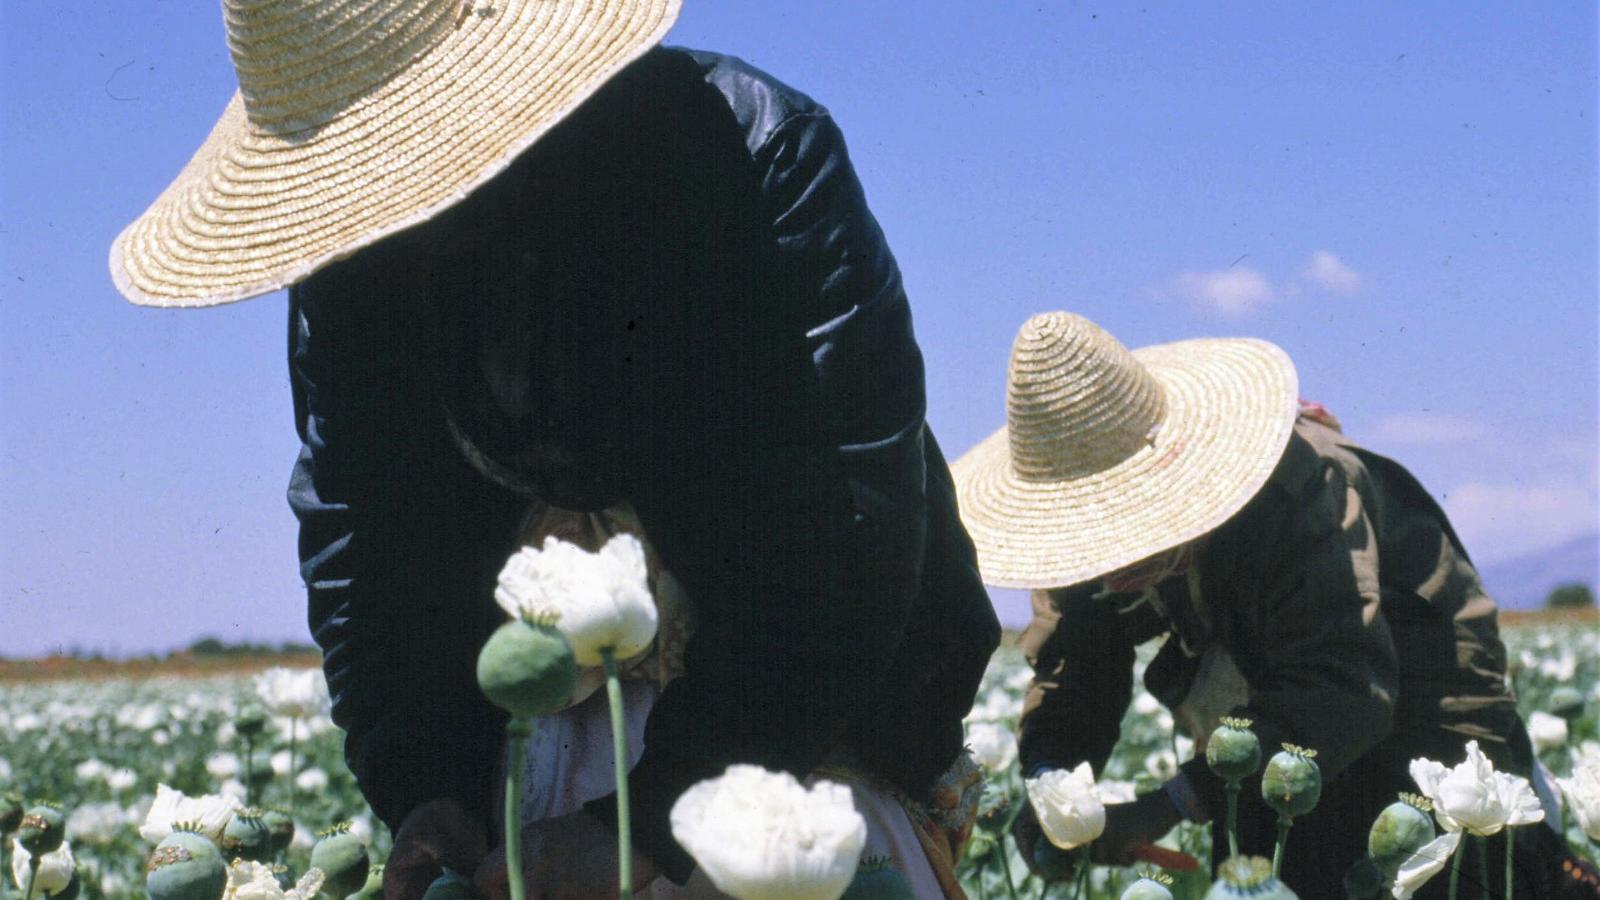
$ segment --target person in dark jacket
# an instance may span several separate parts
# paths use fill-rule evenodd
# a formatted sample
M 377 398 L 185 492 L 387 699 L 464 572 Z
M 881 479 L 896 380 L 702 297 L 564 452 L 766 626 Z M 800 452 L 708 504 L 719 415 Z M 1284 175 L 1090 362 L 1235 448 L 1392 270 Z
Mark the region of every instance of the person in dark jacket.
M 290 483 L 310 612 L 351 767 L 373 809 L 397 834 L 386 882 L 392 896 L 415 896 L 444 865 L 470 871 L 484 853 L 504 721 L 475 688 L 473 659 L 503 615 L 491 599 L 495 578 L 535 509 L 598 514 L 625 507 L 693 607 L 695 627 L 681 651 L 681 672 L 655 695 L 630 783 L 640 886 L 658 873 L 684 884 L 694 865 L 671 835 L 666 814 L 684 788 L 741 761 L 803 776 L 843 766 L 913 804 L 964 788 L 961 722 L 999 635 L 939 447 L 924 422 L 923 366 L 899 273 L 855 177 L 839 129 L 822 105 L 729 56 L 654 46 L 677 11 L 674 3 L 560 3 L 590 8 L 553 49 L 529 3 L 445 4 L 413 0 L 410 20 L 345 21 L 308 1 L 288 4 L 307 38 L 285 46 L 255 5 L 227 3 L 242 93 L 188 171 L 113 247 L 113 272 L 124 293 L 146 305 L 209 305 L 290 285 L 289 346 L 296 426 L 304 445 Z M 529 873 L 574 895 L 602 892 L 615 870 L 615 812 L 609 794 L 529 828 Z M 339 29 L 364 33 L 367 58 L 324 72 L 296 57 L 346 45 Z M 471 57 L 491 37 L 530 58 Z M 947 845 L 939 889 L 955 892 Z M 928 822 L 960 811 L 928 800 Z M 457 106 L 430 112 L 428 96 Z
M 1443 512 L 1403 466 L 1354 444 L 1322 407 L 1298 402 L 1295 369 L 1280 348 L 1247 338 L 1194 340 L 1128 351 L 1086 318 L 1049 312 L 1025 323 L 1014 347 L 1008 401 L 1009 427 L 954 464 L 964 514 L 988 582 L 1033 589 L 1033 620 L 1018 641 L 1035 670 L 1019 725 L 1019 760 L 1026 777 L 1087 762 L 1098 774 L 1113 750 L 1132 691 L 1135 646 L 1166 635 L 1143 680 L 1196 744 L 1196 752 L 1158 792 L 1107 809 L 1106 830 L 1091 847 L 1098 862 L 1126 864 L 1181 821 L 1211 822 L 1217 863 L 1227 855 L 1225 786 L 1204 760 L 1205 742 L 1223 716 L 1249 719 L 1267 757 L 1288 743 L 1315 750 L 1325 786 L 1315 811 L 1295 820 L 1283 865 L 1284 881 L 1303 897 L 1344 897 L 1345 876 L 1363 857 L 1372 820 L 1403 791 L 1418 792 L 1409 764 L 1420 757 L 1455 766 L 1475 740 L 1499 770 L 1531 778 L 1536 764 L 1508 682 L 1494 605 Z M 1518 896 L 1546 896 L 1558 888 L 1560 837 L 1540 824 L 1519 830 Z M 1278 815 L 1261 800 L 1259 775 L 1245 783 L 1239 809 L 1241 851 L 1271 856 Z M 1030 810 L 1017 819 L 1016 836 L 1027 860 L 1052 855 Z M 1489 853 L 1503 860 L 1503 836 Z

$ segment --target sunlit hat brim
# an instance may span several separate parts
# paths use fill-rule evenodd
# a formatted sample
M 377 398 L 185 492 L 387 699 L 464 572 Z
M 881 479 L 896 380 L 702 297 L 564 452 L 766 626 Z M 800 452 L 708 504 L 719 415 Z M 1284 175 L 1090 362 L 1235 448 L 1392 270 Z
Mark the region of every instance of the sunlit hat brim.
M 679 15 L 680 0 L 496 0 L 491 4 L 468 4 L 450 32 L 427 48 L 396 75 L 348 104 L 331 120 L 300 131 L 265 128 L 249 121 L 243 96 L 236 93 L 202 147 L 153 205 L 118 236 L 110 251 L 110 271 L 119 290 L 135 304 L 163 307 L 209 306 L 265 294 L 297 282 L 324 265 L 441 212 L 496 175 L 616 73 L 660 41 Z M 307 90 L 337 90 L 337 83 L 308 83 Z
M 1064 587 L 1091 580 L 1208 533 L 1232 517 L 1264 486 L 1286 448 L 1298 411 L 1298 378 L 1288 355 L 1269 342 L 1247 339 L 1199 339 L 1143 348 L 1132 352 L 1167 393 L 1167 414 L 1150 445 L 1115 466 L 1071 479 L 1037 480 L 1020 478 L 1012 464 L 1009 431 L 1000 429 L 952 464 L 962 519 L 976 547 L 985 584 L 1015 588 Z

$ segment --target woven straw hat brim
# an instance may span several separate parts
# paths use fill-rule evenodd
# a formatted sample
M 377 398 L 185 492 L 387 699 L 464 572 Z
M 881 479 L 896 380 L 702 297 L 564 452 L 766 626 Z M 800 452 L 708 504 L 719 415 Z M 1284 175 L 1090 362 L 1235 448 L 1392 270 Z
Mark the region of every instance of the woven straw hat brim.
M 352 100 L 342 101 L 338 115 L 313 127 L 265 129 L 247 119 L 244 98 L 237 92 L 202 147 L 151 207 L 119 235 L 110 251 L 110 271 L 119 290 L 135 304 L 162 307 L 209 306 L 279 290 L 387 235 L 427 221 L 497 174 L 617 72 L 659 42 L 677 18 L 681 0 L 496 0 L 480 12 L 470 6 L 434 28 L 443 34 L 407 38 L 417 56 L 406 68 Z M 337 65 L 352 66 L 351 56 L 376 50 L 340 46 Z M 335 91 L 340 85 L 309 76 L 307 90 Z
M 992 586 L 1018 588 L 1065 587 L 1094 579 L 1212 531 L 1238 512 L 1264 486 L 1286 447 L 1298 412 L 1298 381 L 1292 362 L 1284 351 L 1268 342 L 1246 339 L 1198 339 L 1138 349 L 1132 352 L 1167 393 L 1167 415 L 1151 445 L 1120 464 L 1090 475 L 1053 482 L 1019 478 L 1011 463 L 1008 429 L 1002 428 L 953 464 L 962 519 L 975 544 L 984 581 Z

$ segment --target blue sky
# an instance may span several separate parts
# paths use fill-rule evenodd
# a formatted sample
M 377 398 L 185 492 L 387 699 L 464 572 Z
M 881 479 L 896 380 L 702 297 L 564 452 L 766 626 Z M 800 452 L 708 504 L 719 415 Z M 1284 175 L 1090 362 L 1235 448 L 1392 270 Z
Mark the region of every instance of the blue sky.
M 1016 329 L 1033 311 L 1068 308 L 1095 319 L 1132 346 L 1204 335 L 1252 335 L 1278 342 L 1296 359 L 1305 393 L 1330 405 L 1355 438 L 1403 460 L 1445 504 L 1479 563 L 1491 564 L 1597 529 L 1596 25 L 1594 4 L 1384 3 L 1084 3 L 690 0 L 669 42 L 739 54 L 827 103 L 844 129 L 870 201 L 904 269 L 929 367 L 930 419 L 953 456 L 1002 424 L 1006 357 Z M 109 241 L 156 196 L 204 138 L 235 86 L 216 5 L 137 0 L 64 5 L 25 0 L 0 5 L 0 655 L 76 646 L 128 652 L 178 645 L 206 632 L 237 640 L 305 637 L 293 525 L 282 496 L 296 447 L 285 370 L 282 295 L 200 312 L 136 310 L 115 293 L 104 266 Z M 1017 597 L 1000 598 L 1003 618 L 1018 620 Z

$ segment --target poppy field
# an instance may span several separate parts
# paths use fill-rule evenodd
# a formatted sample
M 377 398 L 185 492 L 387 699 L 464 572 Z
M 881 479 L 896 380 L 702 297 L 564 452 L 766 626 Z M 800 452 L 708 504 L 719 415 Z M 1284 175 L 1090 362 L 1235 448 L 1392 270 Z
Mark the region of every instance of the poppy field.
M 260 810 L 265 818 L 259 868 L 229 872 L 228 896 L 300 897 L 315 893 L 315 886 L 294 881 L 309 870 L 319 841 L 364 848 L 359 868 L 384 860 L 389 837 L 367 808 L 342 759 L 342 735 L 328 720 L 325 689 L 315 669 L 197 677 L 0 683 L 0 796 L 0 814 L 14 807 L 17 819 L 50 803 L 59 815 L 63 839 L 33 874 L 35 896 L 144 897 L 148 861 L 176 823 L 211 815 L 226 821 L 241 805 Z M 1570 846 L 1593 859 L 1597 846 L 1584 831 L 1600 829 L 1590 818 L 1600 799 L 1583 793 L 1600 786 L 1600 631 L 1587 619 L 1579 624 L 1525 624 L 1504 629 L 1518 698 L 1543 764 L 1568 789 L 1562 821 Z M 971 897 L 1120 897 L 1141 878 L 1138 869 L 1091 865 L 1048 887 L 1031 874 L 1004 825 L 1028 796 L 1011 737 L 1030 672 L 1015 649 L 996 653 L 967 724 L 969 747 L 989 777 L 978 824 L 957 871 Z M 1171 713 L 1136 686 L 1115 754 L 1092 787 L 1100 804 L 1125 801 L 1153 789 L 1195 751 L 1192 740 L 1174 733 Z M 21 896 L 31 869 L 12 822 L 0 817 L 6 829 L 4 897 Z M 1208 860 L 1210 837 L 1208 828 L 1182 824 L 1161 842 L 1170 849 Z M 1205 865 L 1196 873 L 1174 873 L 1164 888 L 1174 897 L 1201 897 L 1212 883 Z M 325 883 L 320 896 L 360 894 L 361 882 L 348 889 Z M 221 812 L 205 807 L 200 797 L 225 804 Z M 274 887 L 265 887 L 264 873 L 275 868 Z M 1139 666 L 1155 649 L 1144 647 Z

